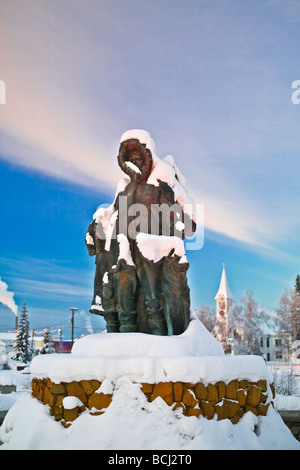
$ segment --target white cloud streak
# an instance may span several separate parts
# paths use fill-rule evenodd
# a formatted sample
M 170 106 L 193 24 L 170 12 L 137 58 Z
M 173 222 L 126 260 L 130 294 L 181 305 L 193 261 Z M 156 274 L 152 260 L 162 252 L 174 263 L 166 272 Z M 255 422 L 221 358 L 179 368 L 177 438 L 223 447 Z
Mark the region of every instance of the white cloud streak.
M 33 258 L 28 258 L 18 259 L 17 264 L 14 259 L 4 258 L 0 258 L 1 265 L 9 271 L 14 271 L 14 277 L 15 295 L 22 298 L 43 298 L 52 301 L 61 301 L 67 298 L 86 299 L 91 302 L 93 291 L 93 269 L 89 271 L 75 267 L 69 266 L 66 261 L 50 260 L 47 261 Z
M 92 289 L 85 286 L 79 284 L 75 285 L 72 283 L 60 283 L 49 281 L 40 281 L 29 279 L 15 278 L 15 280 L 18 284 L 18 295 L 22 295 L 30 293 L 30 297 L 34 297 L 38 298 L 45 297 L 50 300 L 64 300 L 67 296 L 72 297 L 78 297 L 80 298 L 85 297 L 90 298 L 92 293 Z
M 291 201 L 295 193 L 297 175 L 300 170 L 297 155 L 299 151 L 297 108 L 290 103 L 290 77 L 285 71 L 293 62 L 281 45 L 287 30 L 271 24 L 268 16 L 263 16 L 263 7 L 257 14 L 245 3 L 237 8 L 237 3 L 233 1 L 219 7 L 203 2 L 190 10 L 173 3 L 171 11 L 167 3 L 146 5 L 143 10 L 139 2 L 103 1 L 101 9 L 98 2 L 39 2 L 14 0 L 2 6 L 1 25 L 4 52 L 1 59 L 1 77 L 7 85 L 7 104 L 1 107 L 2 147 L 1 157 L 60 178 L 113 193 L 121 174 L 116 162 L 119 139 L 124 130 L 135 127 L 147 128 L 163 153 L 172 153 L 189 183 L 190 191 L 197 202 L 205 204 L 205 226 L 210 230 L 259 248 L 275 246 L 299 229 Z M 291 0 L 283 12 L 282 2 L 273 0 L 275 10 L 286 15 L 297 7 Z M 164 20 L 167 10 L 169 14 L 167 25 Z M 187 28 L 181 28 L 183 19 Z

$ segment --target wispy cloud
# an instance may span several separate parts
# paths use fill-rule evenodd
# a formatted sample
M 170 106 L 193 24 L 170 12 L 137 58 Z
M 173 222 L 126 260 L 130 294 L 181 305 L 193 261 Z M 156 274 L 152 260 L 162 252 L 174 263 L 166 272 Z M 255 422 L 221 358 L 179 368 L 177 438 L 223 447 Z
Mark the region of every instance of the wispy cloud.
M 152 133 L 160 156 L 172 153 L 187 178 L 191 194 L 197 202 L 205 204 L 205 226 L 210 230 L 258 248 L 273 248 L 300 228 L 292 201 L 300 168 L 297 156 L 299 149 L 297 108 L 290 103 L 290 81 L 299 77 L 290 77 L 286 70 L 294 61 L 291 50 L 286 54 L 287 43 L 296 52 L 294 37 L 287 29 L 279 29 L 271 23 L 262 6 L 256 12 L 244 3 L 230 2 L 217 6 L 200 2 L 189 10 L 171 2 L 159 2 L 142 7 L 140 2 L 101 2 L 101 10 L 98 2 L 39 2 L 15 0 L 2 6 L 3 49 L 1 73 L 7 87 L 7 104 L 1 108 L 2 128 L 1 132 L 2 146 L 1 157 L 54 176 L 113 193 L 121 174 L 116 161 L 119 139 L 125 129 L 144 126 Z M 268 4 L 289 16 L 298 11 L 297 2 L 273 0 Z M 128 17 L 134 21 L 139 42 L 133 36 Z M 182 19 L 188 27 L 182 28 Z
M 16 260 L 8 258 L 0 258 L 1 265 L 3 270 L 13 274 L 13 283 L 16 295 L 20 298 L 44 298 L 50 301 L 60 301 L 74 298 L 91 300 L 93 285 L 93 270 L 86 270 L 73 266 L 65 261 L 53 260 L 43 260 L 32 258 L 25 258 Z
M 49 300 L 65 300 L 67 296 L 72 297 L 91 297 L 92 289 L 78 284 L 77 285 L 64 283 L 60 283 L 49 281 L 40 281 L 29 279 L 15 278 L 15 282 L 18 283 L 18 295 L 27 295 L 30 291 L 30 297 L 40 298 L 46 295 Z
M 49 260 L 26 257 L 16 259 L 0 257 L 1 269 L 9 286 L 13 289 L 16 304 L 21 307 L 25 299 L 28 306 L 30 325 L 39 330 L 49 326 L 53 329 L 64 328 L 70 328 L 69 318 L 70 314 L 69 307 L 75 304 L 79 309 L 76 315 L 76 328 L 82 328 L 90 331 L 96 324 L 98 329 L 103 327 L 101 317 L 91 318 L 88 310 L 92 299 L 94 270 L 84 269 L 74 265 L 73 261 Z M 0 328 L 13 328 L 14 324 L 11 320 L 12 313 L 8 314 L 7 310 L 0 305 Z

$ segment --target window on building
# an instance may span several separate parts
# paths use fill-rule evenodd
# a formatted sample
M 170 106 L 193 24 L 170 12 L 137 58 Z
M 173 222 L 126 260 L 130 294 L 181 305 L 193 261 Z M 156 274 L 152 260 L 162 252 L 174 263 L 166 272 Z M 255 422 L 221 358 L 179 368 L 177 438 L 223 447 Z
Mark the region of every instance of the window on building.
M 266 347 L 269 348 L 270 346 L 269 341 L 269 337 L 267 337 L 266 340 Z
M 263 347 L 263 337 L 261 337 L 260 342 L 260 346 Z
M 276 359 L 282 359 L 282 352 L 280 351 L 276 351 Z
M 282 345 L 282 340 L 280 339 L 275 339 L 275 346 L 277 346 L 281 347 Z

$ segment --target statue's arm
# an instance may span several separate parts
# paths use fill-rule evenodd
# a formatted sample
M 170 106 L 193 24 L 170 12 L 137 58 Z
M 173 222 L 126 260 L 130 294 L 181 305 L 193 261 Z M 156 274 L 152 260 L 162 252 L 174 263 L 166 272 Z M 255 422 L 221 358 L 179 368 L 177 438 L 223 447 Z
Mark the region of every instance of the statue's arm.
M 93 220 L 94 221 L 90 224 L 88 229 L 86 233 L 85 240 L 86 245 L 89 255 L 91 256 L 95 255 L 96 251 L 95 240 L 95 221 Z

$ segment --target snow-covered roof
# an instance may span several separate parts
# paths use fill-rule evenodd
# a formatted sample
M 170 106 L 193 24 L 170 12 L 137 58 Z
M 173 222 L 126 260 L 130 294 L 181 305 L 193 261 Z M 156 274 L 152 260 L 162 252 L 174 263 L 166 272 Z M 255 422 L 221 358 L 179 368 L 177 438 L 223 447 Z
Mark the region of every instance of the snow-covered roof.
M 234 298 L 229 286 L 226 275 L 225 268 L 225 263 L 223 263 L 223 269 L 219 289 L 215 297 L 215 300 L 222 296 L 225 298 L 229 299 L 233 299 Z
M 272 335 L 274 336 L 278 334 L 278 332 L 274 324 L 270 321 L 265 321 L 259 326 L 261 326 L 262 334 L 267 335 Z

